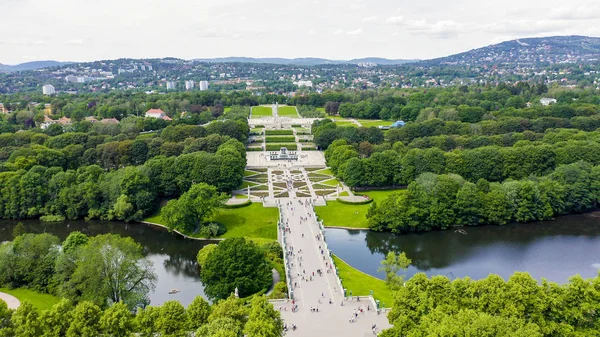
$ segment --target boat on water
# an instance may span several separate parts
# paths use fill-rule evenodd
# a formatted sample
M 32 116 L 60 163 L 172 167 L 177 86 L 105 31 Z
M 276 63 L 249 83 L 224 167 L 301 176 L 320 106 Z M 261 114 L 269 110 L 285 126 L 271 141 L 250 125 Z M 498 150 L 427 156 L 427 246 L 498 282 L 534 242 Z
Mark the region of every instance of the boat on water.
M 170 289 L 169 292 L 169 294 L 175 294 L 180 292 L 180 290 L 178 289 Z

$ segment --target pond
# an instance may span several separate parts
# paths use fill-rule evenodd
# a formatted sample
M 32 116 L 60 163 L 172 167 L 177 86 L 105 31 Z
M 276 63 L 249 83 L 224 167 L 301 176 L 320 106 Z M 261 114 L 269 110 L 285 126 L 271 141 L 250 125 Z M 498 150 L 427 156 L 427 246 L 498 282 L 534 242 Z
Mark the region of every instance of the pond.
M 463 234 L 451 230 L 399 235 L 395 236 L 389 233 L 336 229 L 326 229 L 327 242 L 333 253 L 354 267 L 366 273 L 384 279 L 384 273 L 378 271 L 381 262 L 389 251 L 404 251 L 412 260 L 412 264 L 406 273 L 407 278 L 419 272 L 425 272 L 428 276 L 445 275 L 451 278 L 469 277 L 473 279 L 481 279 L 492 273 L 497 274 L 506 279 L 516 271 L 526 271 L 538 280 L 544 279 L 565 284 L 570 276 L 578 274 L 585 278 L 597 276 L 600 265 L 600 212 L 560 217 L 553 221 L 495 226 L 465 227 Z
M 159 227 L 142 224 L 105 221 L 86 221 L 80 220 L 55 223 L 42 222 L 38 220 L 20 220 L 25 226 L 28 233 L 48 233 L 58 236 L 62 241 L 73 231 L 80 231 L 89 236 L 112 233 L 131 238 L 143 246 L 145 256 L 153 262 L 157 276 L 156 289 L 150 295 L 151 305 L 159 305 L 169 300 L 177 300 L 185 306 L 191 303 L 197 295 L 205 297 L 202 284 L 199 278 L 199 270 L 196 260 L 197 253 L 202 247 L 212 242 L 186 239 L 174 233 L 170 233 L 165 229 Z M 0 241 L 12 241 L 12 232 L 14 227 L 19 221 L 1 220 L 0 225 Z M 176 294 L 169 294 L 169 289 L 177 289 L 181 291 Z

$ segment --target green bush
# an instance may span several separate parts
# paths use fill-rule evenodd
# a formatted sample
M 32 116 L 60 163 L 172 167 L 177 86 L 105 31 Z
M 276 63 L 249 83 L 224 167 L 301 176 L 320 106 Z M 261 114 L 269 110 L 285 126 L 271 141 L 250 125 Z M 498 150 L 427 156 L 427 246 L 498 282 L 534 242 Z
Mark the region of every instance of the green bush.
M 293 135 L 293 130 L 265 130 L 266 135 Z
M 304 151 L 312 151 L 316 150 L 316 148 L 311 146 L 303 146 L 302 149 Z
M 65 220 L 65 217 L 64 217 L 60 215 L 44 215 L 46 216 L 41 216 L 40 219 L 43 222 L 60 222 Z
M 252 148 L 247 148 L 247 151 L 251 152 L 258 151 L 262 151 L 262 147 L 254 147 Z
M 279 151 L 281 147 L 286 147 L 287 149 L 292 151 L 297 150 L 297 145 L 294 143 L 289 143 L 287 144 L 266 144 L 266 151 Z
M 265 128 L 265 126 L 263 125 L 256 125 L 255 128 Z
M 293 143 L 296 141 L 295 138 L 296 137 L 283 137 L 279 136 L 281 137 L 266 137 L 266 143 L 284 143 L 289 142 Z
M 292 124 L 292 127 L 297 128 L 299 128 L 303 126 L 299 124 L 298 124 Z

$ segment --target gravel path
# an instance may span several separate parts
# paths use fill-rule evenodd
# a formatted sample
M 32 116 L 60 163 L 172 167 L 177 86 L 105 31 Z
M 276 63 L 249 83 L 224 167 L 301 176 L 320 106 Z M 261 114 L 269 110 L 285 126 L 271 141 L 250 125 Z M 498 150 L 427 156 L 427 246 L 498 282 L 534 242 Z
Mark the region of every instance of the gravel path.
M 15 297 L 9 294 L 8 294 L 1 292 L 0 293 L 0 299 L 5 301 L 7 304 L 9 309 L 17 309 L 20 305 L 20 301 Z

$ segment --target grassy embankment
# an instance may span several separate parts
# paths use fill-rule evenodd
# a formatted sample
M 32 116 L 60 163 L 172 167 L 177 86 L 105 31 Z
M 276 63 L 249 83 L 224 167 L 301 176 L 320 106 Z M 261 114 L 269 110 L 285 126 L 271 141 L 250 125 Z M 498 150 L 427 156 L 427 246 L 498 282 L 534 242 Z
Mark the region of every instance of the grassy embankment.
M 279 107 L 278 108 L 278 115 L 281 117 L 286 117 L 299 118 L 298 114 L 295 107 L 293 106 L 281 106 Z
M 265 208 L 259 203 L 253 203 L 248 206 L 237 208 L 225 208 L 220 210 L 218 215 L 210 220 L 224 224 L 227 228 L 227 232 L 218 238 L 245 237 L 255 239 L 277 240 L 277 228 L 278 208 Z M 143 221 L 160 224 L 164 224 L 159 211 L 156 214 L 143 220 Z M 195 237 L 200 237 L 197 235 L 185 233 L 190 236 Z
M 271 107 L 261 106 L 255 106 L 253 107 L 252 108 L 252 114 L 251 118 L 270 117 L 272 117 L 272 109 Z
M 322 219 L 325 227 L 343 227 L 361 229 L 368 229 L 366 214 L 371 204 L 355 205 L 342 203 L 338 201 L 328 201 L 327 206 L 320 206 L 315 208 L 319 218 Z M 385 199 L 391 194 L 396 192 L 403 193 L 403 190 L 379 190 L 375 191 L 361 192 L 361 194 L 367 195 L 372 198 L 375 202 L 379 203 Z
M 392 292 L 384 281 L 355 269 L 339 258 L 334 255 L 333 257 L 335 265 L 338 269 L 339 275 L 342 281 L 342 286 L 348 291 L 347 296 L 351 290 L 354 297 L 355 296 L 368 296 L 373 289 L 373 297 L 380 302 L 380 307 L 392 307 L 393 301 Z
M 0 288 L 0 292 L 3 292 L 11 295 L 15 297 L 21 301 L 27 300 L 31 302 L 33 306 L 40 310 L 46 310 L 51 308 L 52 306 L 60 301 L 58 297 L 48 294 L 39 293 L 31 290 L 22 288 L 12 289 L 4 288 Z

